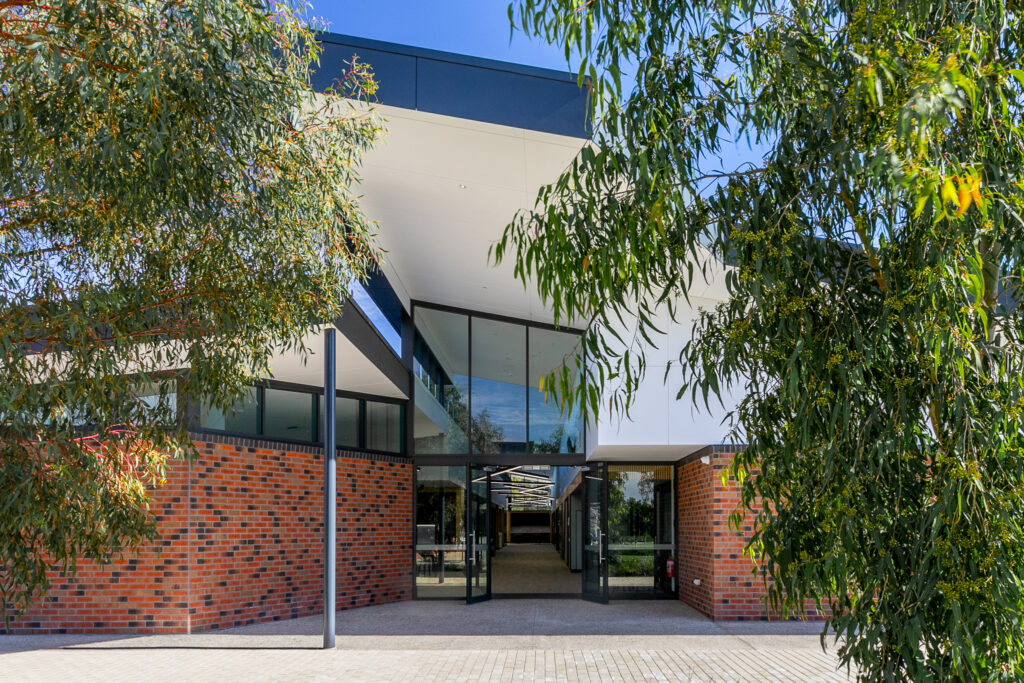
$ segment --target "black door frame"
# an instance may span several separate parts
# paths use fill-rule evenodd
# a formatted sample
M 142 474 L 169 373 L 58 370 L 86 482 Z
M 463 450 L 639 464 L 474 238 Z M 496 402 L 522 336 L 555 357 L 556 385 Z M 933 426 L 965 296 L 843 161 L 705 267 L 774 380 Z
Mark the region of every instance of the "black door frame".
M 584 469 L 583 494 L 584 528 L 579 535 L 583 544 L 581 556 L 581 599 L 606 605 L 610 601 L 608 547 L 608 468 L 606 463 L 595 463 Z M 596 592 L 588 590 L 588 578 L 591 578 L 588 572 L 589 562 L 587 543 L 590 531 L 589 518 L 591 499 L 590 486 L 587 482 L 588 472 L 594 473 L 600 471 L 600 499 L 599 504 L 600 526 L 598 536 L 598 588 Z
M 473 604 L 490 600 L 492 596 L 491 570 L 492 566 L 490 530 L 492 521 L 491 498 L 491 468 L 480 465 L 469 464 L 466 468 L 467 493 L 466 497 L 467 505 L 466 515 L 467 527 L 465 572 L 466 570 L 466 605 Z M 486 591 L 481 595 L 473 595 L 473 580 L 476 567 L 476 544 L 482 532 L 487 541 L 487 552 L 484 561 L 486 565 Z M 485 518 L 481 530 L 474 508 L 474 496 L 473 489 L 475 472 L 481 473 L 485 478 L 485 495 L 483 501 L 476 505 L 482 505 L 485 511 Z

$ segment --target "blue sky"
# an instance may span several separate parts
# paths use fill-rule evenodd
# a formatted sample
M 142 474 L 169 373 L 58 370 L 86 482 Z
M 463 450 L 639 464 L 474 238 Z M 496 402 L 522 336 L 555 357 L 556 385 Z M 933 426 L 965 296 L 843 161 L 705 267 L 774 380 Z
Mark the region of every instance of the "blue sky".
M 512 37 L 511 43 L 506 0 L 312 0 L 312 15 L 328 21 L 328 30 L 333 32 L 480 57 L 566 71 L 566 61 L 561 50 L 538 41 L 532 41 L 518 30 Z

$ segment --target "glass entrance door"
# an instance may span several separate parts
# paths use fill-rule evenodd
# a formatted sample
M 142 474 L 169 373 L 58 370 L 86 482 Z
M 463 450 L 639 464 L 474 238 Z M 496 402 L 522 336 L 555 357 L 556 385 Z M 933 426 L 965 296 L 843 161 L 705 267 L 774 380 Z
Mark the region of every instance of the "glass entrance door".
M 588 600 L 605 603 L 609 600 L 608 563 L 607 487 L 607 475 L 606 466 L 602 464 L 593 464 L 584 472 L 583 497 L 583 546 L 582 569 L 582 597 Z
M 490 473 L 482 467 L 469 466 L 467 470 L 468 483 L 467 487 L 468 495 L 466 551 L 466 598 L 468 604 L 491 599 L 490 531 L 491 527 L 490 482 Z

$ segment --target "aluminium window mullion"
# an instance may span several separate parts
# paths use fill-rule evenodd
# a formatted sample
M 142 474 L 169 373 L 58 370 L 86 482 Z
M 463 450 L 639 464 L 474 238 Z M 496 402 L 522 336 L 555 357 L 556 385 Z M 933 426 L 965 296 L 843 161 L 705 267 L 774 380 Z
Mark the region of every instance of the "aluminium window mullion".
M 310 394 L 312 410 L 311 423 L 311 440 L 314 444 L 318 442 L 323 443 L 323 438 L 321 438 L 318 430 L 319 426 L 320 408 L 320 395 L 314 392 Z M 326 411 L 326 399 L 323 402 Z M 322 395 L 326 396 L 326 393 Z
M 257 402 L 257 420 L 256 431 L 258 436 L 264 436 L 265 412 L 265 391 L 263 386 L 257 386 L 256 396 Z
M 367 419 L 368 421 L 366 406 L 367 401 L 364 399 L 359 399 L 357 421 L 357 439 L 360 449 L 366 450 L 367 446 Z

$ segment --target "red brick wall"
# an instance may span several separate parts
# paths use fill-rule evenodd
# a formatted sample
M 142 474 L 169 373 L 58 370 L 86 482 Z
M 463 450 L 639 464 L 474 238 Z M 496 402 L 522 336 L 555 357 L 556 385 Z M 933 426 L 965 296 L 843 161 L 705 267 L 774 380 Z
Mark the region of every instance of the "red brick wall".
M 710 467 L 702 464 L 698 455 L 679 467 L 677 473 L 677 511 L 678 551 L 677 584 L 680 599 L 709 616 L 713 614 L 713 600 L 712 529 L 713 519 L 712 510 L 714 490 L 708 471 Z M 711 448 L 703 449 L 710 454 Z
M 753 532 L 753 512 L 748 511 L 739 530 L 729 526 L 729 515 L 740 507 L 740 486 L 733 480 L 726 485 L 722 485 L 722 473 L 731 465 L 736 449 L 728 446 L 711 446 L 687 457 L 677 470 L 678 498 L 678 553 L 680 568 L 678 576 L 680 599 L 714 619 L 726 621 L 776 619 L 777 615 L 769 613 L 763 600 L 766 590 L 761 576 L 754 574 L 755 565 L 742 551 Z M 806 618 L 820 618 L 812 604 L 808 602 L 805 611 Z M 694 586 L 693 579 L 700 580 L 701 586 Z
M 414 499 L 412 487 L 412 466 L 407 463 L 374 463 L 375 467 L 367 467 L 365 460 L 338 458 L 338 537 L 337 548 L 338 608 L 345 609 L 399 601 L 412 598 L 412 548 L 411 543 Z
M 679 598 L 715 620 L 745 620 L 770 618 L 762 601 L 765 591 L 762 581 L 752 573 L 754 566 L 751 560 L 743 554 L 743 549 L 754 528 L 749 518 L 738 532 L 729 526 L 729 516 L 740 505 L 740 488 L 734 481 L 723 487 L 721 474 L 732 462 L 734 450 L 721 446 L 711 446 L 687 457 L 677 470 L 678 500 Z M 698 587 L 693 580 L 701 581 Z
M 714 618 L 720 620 L 771 619 L 763 600 L 766 591 L 762 578 L 753 574 L 755 566 L 750 557 L 743 554 L 744 547 L 753 533 L 753 513 L 748 511 L 739 530 L 729 526 L 729 515 L 741 507 L 740 485 L 734 480 L 723 486 L 722 472 L 730 467 L 736 451 L 725 447 L 715 447 L 711 456 L 711 464 L 703 467 L 709 472 L 714 492 L 712 509 L 713 519 L 713 563 L 715 571 L 713 590 Z
M 154 492 L 150 506 L 162 536 L 154 543 L 106 565 L 87 560 L 79 561 L 76 579 L 68 579 L 52 574 L 50 592 L 12 625 L 12 632 L 131 632 L 135 633 L 184 632 L 188 626 L 188 464 L 178 461 L 168 467 L 165 484 Z
M 322 610 L 322 456 L 317 448 L 281 445 L 247 439 L 210 437 L 198 443 L 201 457 L 193 463 L 174 462 L 169 469 L 167 484 L 154 491 L 153 506 L 161 536 L 157 543 L 109 566 L 83 563 L 76 579 L 54 578 L 50 594 L 15 624 L 15 631 L 114 632 L 187 632 L 316 614 Z M 338 457 L 338 608 L 342 609 L 409 599 L 412 593 L 411 530 L 412 508 L 412 464 L 395 457 L 373 458 L 354 454 Z

